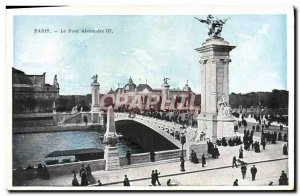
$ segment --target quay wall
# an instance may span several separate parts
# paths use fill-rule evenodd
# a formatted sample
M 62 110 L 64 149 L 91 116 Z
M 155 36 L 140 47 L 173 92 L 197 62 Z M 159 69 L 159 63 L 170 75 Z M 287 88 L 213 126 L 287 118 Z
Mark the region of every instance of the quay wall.
M 59 125 L 51 126 L 25 127 L 14 127 L 13 129 L 13 133 L 16 134 L 36 133 L 54 132 L 65 131 L 73 131 L 88 130 L 86 129 L 93 130 L 100 130 L 100 125 L 96 124 L 87 124 L 89 125 L 83 124 L 75 124 L 73 125 Z
M 63 175 L 69 175 L 70 177 L 70 185 L 72 181 L 72 171 L 73 169 L 76 173 L 78 178 L 80 168 L 82 164 L 85 164 L 85 167 L 88 163 L 93 171 L 102 170 L 106 169 L 105 168 L 106 159 L 98 159 L 98 160 L 94 160 L 78 162 L 60 164 L 52 165 L 47 165 L 47 168 L 49 175 L 50 178 Z M 43 169 L 33 168 L 35 169 L 33 169 L 18 168 L 13 170 L 13 180 L 14 178 L 13 184 L 16 186 L 23 184 L 23 181 L 35 179 L 43 179 L 43 173 L 44 175 Z

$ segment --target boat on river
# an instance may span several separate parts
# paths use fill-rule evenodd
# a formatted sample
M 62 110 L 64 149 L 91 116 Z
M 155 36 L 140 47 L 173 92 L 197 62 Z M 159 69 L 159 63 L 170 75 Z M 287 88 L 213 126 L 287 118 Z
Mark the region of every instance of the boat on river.
M 58 151 L 54 151 L 49 154 L 44 158 L 46 158 L 45 163 L 48 165 L 58 164 L 63 163 L 67 163 L 81 161 L 86 161 L 90 160 L 103 159 L 104 157 L 104 152 L 102 149 L 94 148 L 88 148 L 84 149 L 66 150 Z

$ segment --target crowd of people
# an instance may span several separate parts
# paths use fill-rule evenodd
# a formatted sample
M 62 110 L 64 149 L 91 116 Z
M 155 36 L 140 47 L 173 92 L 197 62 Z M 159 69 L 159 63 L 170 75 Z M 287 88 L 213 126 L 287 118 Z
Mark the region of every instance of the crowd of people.
M 243 144 L 239 149 L 238 159 L 234 155 L 232 162 L 232 167 L 238 167 L 239 163 L 241 167 L 242 178 L 245 179 L 247 172 L 247 163 L 242 160 L 244 157 L 244 150 L 248 151 L 252 149 L 257 153 L 261 152 L 260 145 L 262 145 L 264 151 L 267 144 L 276 144 L 276 141 L 287 141 L 287 133 L 278 132 L 274 131 L 274 132 L 264 130 L 264 128 L 268 128 L 264 121 L 261 126 L 259 125 L 253 126 L 251 131 L 245 129 L 243 137 L 236 137 L 227 139 L 224 137 L 221 139 L 217 139 L 215 145 L 209 140 L 207 143 L 207 152 L 213 159 L 217 158 L 221 155 L 217 146 L 231 146 L 229 147 L 237 146 Z M 79 175 L 81 179 L 80 183 L 78 182 L 75 171 L 73 171 L 73 177 L 72 186 L 86 186 L 95 183 L 95 179 L 93 179 L 90 167 L 82 165 L 82 167 L 79 172 Z M 185 118 L 185 120 L 182 120 L 180 115 L 175 112 L 170 116 L 167 112 L 147 112 L 141 113 L 135 112 L 141 115 L 148 116 L 165 120 L 179 123 L 187 125 L 190 118 Z M 205 154 L 200 155 L 200 161 L 195 151 L 191 149 L 190 159 L 192 163 L 197 164 L 201 161 L 203 168 L 206 164 L 206 159 Z M 159 179 L 160 172 L 156 170 L 152 170 L 151 177 L 151 186 L 161 186 Z M 288 179 L 287 175 L 283 170 L 279 180 L 279 185 L 288 185 Z M 250 170 L 251 174 L 251 178 L 254 182 L 258 170 L 254 164 Z M 261 141 L 254 141 L 254 136 L 253 138 L 255 132 L 261 132 Z M 125 174 L 123 184 L 125 186 L 130 186 L 130 182 L 127 176 Z M 127 160 L 127 164 L 130 165 L 131 163 L 131 154 L 128 150 L 126 156 Z M 283 154 L 288 156 L 288 148 L 287 144 L 284 144 L 283 149 Z M 150 152 L 151 161 L 155 161 L 155 152 Z M 171 182 L 171 179 L 168 179 L 167 186 L 176 186 L 176 184 Z M 185 169 L 184 168 L 184 159 L 180 159 L 181 163 L 181 168 Z M 238 178 L 234 182 L 234 186 L 238 186 Z M 98 186 L 102 185 L 99 179 L 98 181 Z M 247 123 L 242 121 L 244 125 Z M 176 137 L 176 133 L 174 133 Z
M 79 184 L 79 182 L 77 178 L 77 175 L 75 170 L 72 170 L 73 177 L 72 182 L 72 186 L 87 186 L 91 184 L 95 184 L 96 182 L 92 174 L 92 170 L 89 164 L 88 163 L 86 167 L 83 163 L 79 171 L 79 176 L 81 180 Z M 99 179 L 98 181 L 98 185 L 102 184 Z
M 232 146 L 230 147 L 236 146 L 242 144 L 241 138 L 239 137 L 229 138 L 228 143 L 225 137 L 224 136 L 221 140 L 217 139 L 216 142 L 217 145 L 220 146 Z
M 138 109 L 126 110 L 128 109 L 121 109 L 117 111 L 120 112 L 125 112 L 131 114 L 136 114 L 149 117 L 156 118 L 161 120 L 165 120 L 170 122 L 174 122 L 178 123 L 182 125 L 193 126 L 193 127 L 197 125 L 197 120 L 195 119 L 196 115 L 195 117 L 196 114 L 191 112 L 178 111 L 158 110 L 147 110 L 143 111 Z
M 219 150 L 217 146 L 218 145 L 213 145 L 213 143 L 209 140 L 207 143 L 208 148 L 207 152 L 209 152 L 207 153 L 213 156 L 211 157 L 215 159 L 218 158 L 220 155 Z

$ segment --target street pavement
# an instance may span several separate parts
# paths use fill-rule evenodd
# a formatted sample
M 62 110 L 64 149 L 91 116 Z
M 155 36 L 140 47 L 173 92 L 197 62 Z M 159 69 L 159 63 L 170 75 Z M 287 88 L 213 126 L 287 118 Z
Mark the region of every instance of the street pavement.
M 268 185 L 270 181 L 274 181 L 274 185 L 278 185 L 278 180 L 282 170 L 288 173 L 288 156 L 282 154 L 282 146 L 287 143 L 280 141 L 275 144 L 267 144 L 265 151 L 261 149 L 261 153 L 255 153 L 254 150 L 248 151 L 244 151 L 244 157 L 242 160 L 247 163 L 247 172 L 246 179 L 242 179 L 240 167 L 236 168 L 232 168 L 232 159 L 234 155 L 238 158 L 240 146 L 228 147 L 219 146 L 220 157 L 216 159 L 209 157 L 206 159 L 207 164 L 203 168 L 201 163 L 197 164 L 194 164 L 187 160 L 185 163 L 185 172 L 180 172 L 180 161 L 177 159 L 166 161 L 125 166 L 120 170 L 112 171 L 93 171 L 92 173 L 95 180 L 101 180 L 104 186 L 123 186 L 124 175 L 126 174 L 130 180 L 131 186 L 149 186 L 151 183 L 151 174 L 152 170 L 158 170 L 160 173 L 159 177 L 162 186 L 166 186 L 166 181 L 169 179 L 181 186 L 202 186 L 213 185 L 224 186 L 228 185 L 232 186 L 234 180 L 238 178 L 240 186 L 248 186 L 259 185 L 264 186 Z M 71 186 L 72 178 L 71 170 L 70 175 L 58 176 L 50 176 L 50 180 L 43 180 L 39 179 L 24 182 L 24 186 Z M 256 180 L 252 182 L 250 170 L 253 164 L 255 164 L 258 170 Z M 255 137 L 253 141 L 260 141 L 260 137 Z M 80 178 L 77 174 L 78 181 L 80 182 Z

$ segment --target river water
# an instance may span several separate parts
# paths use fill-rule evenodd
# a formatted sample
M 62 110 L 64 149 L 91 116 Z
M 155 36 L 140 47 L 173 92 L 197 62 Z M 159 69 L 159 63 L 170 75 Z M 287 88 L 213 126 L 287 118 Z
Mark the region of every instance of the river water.
M 13 168 L 22 167 L 26 167 L 30 164 L 31 165 L 36 165 L 41 162 L 43 164 L 45 160 L 45 156 L 54 151 L 61 150 L 70 150 L 88 148 L 99 148 L 104 150 L 105 145 L 101 143 L 99 136 L 99 132 L 89 131 L 68 131 L 66 132 L 57 132 L 43 133 L 21 134 L 17 134 L 13 135 Z M 119 140 L 118 147 L 119 155 L 125 155 L 128 149 L 133 153 L 139 153 L 143 152 L 141 148 L 136 144 L 132 143 L 129 139 L 123 138 Z

